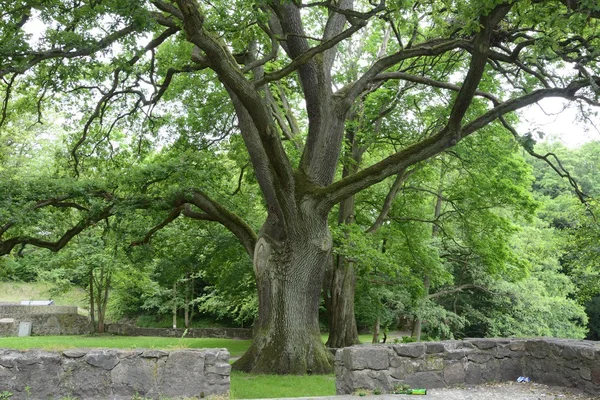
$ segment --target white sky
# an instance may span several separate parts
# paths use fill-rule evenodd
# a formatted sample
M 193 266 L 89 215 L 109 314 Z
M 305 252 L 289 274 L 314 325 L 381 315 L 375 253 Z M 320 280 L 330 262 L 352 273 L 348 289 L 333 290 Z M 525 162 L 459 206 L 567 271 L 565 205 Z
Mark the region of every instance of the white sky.
M 572 149 L 590 141 L 600 140 L 600 116 L 589 115 L 590 121 L 585 122 L 578 120 L 576 106 L 563 99 L 549 98 L 519 111 L 520 122 L 517 126 L 518 133 L 522 135 L 529 132 L 533 133 L 537 141 L 541 139 L 534 133 L 543 132 L 542 140 L 559 140 Z M 34 9 L 34 16 L 23 28 L 27 33 L 32 35 L 31 41 L 37 42 L 41 37 L 45 26 L 37 17 Z
M 549 98 L 541 101 L 537 104 L 525 108 L 519 112 L 520 121 L 517 127 L 519 134 L 543 132 L 544 136 L 541 140 L 559 140 L 568 147 L 573 148 L 577 147 L 587 142 L 600 140 L 600 116 L 588 115 L 589 121 L 585 121 L 578 120 L 576 104 L 562 99 L 553 98 Z M 534 138 L 538 139 L 534 134 Z

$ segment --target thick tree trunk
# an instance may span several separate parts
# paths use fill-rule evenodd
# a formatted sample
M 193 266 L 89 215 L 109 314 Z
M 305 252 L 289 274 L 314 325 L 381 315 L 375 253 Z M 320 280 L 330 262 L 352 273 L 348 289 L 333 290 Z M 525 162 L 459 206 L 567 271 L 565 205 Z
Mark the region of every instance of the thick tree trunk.
M 355 315 L 354 301 L 356 282 L 356 275 L 354 263 L 343 256 L 338 255 L 334 257 L 334 261 L 332 267 L 327 270 L 327 275 L 324 281 L 324 291 L 325 305 L 328 314 L 329 332 L 327 347 L 334 348 L 341 348 L 359 344 Z M 354 223 L 354 195 L 340 203 L 340 208 L 338 216 L 338 224 L 347 224 L 349 225 Z M 344 176 L 350 173 L 345 167 Z
M 440 178 L 440 182 L 436 199 L 434 213 L 434 223 L 432 229 L 432 238 L 438 237 L 440 230 L 437 220 L 441 214 L 443 202 L 443 187 L 444 171 L 442 167 Z M 422 326 L 422 317 L 421 312 L 416 317 L 412 335 L 418 343 L 421 340 Z M 424 288 L 424 296 L 422 300 L 423 303 L 427 301 L 429 295 L 431 283 L 429 274 L 426 272 L 424 276 L 423 284 Z
M 268 219 L 259 237 L 254 255 L 254 264 L 259 300 L 259 316 L 255 323 L 253 342 L 249 350 L 234 364 L 234 368 L 245 372 L 286 374 L 327 373 L 332 372 L 332 355 L 328 352 L 321 339 L 318 318 L 321 290 L 326 264 L 330 256 L 331 238 L 326 222 L 326 218 L 305 218 L 301 226 L 288 227 L 288 232 L 292 232 L 293 236 L 282 237 L 283 229 Z
M 333 267 L 328 272 L 327 281 L 326 304 L 326 308 L 328 313 L 329 331 L 329 336 L 326 345 L 331 348 L 341 348 L 361 343 L 359 342 L 355 316 L 354 301 L 356 281 L 356 275 L 353 263 L 342 256 L 336 256 Z
M 111 279 L 109 274 L 104 283 L 105 285 L 103 290 L 97 289 L 101 293 L 103 292 L 101 301 L 98 305 L 99 310 L 98 311 L 98 333 L 102 334 L 105 333 L 105 320 L 110 284 Z
M 421 341 L 422 327 L 422 310 L 419 310 L 419 312 L 416 316 L 414 322 L 412 335 L 417 342 Z M 430 280 L 428 275 L 425 275 L 424 280 L 424 296 L 421 302 L 424 303 L 428 297 L 430 286 Z M 419 305 L 420 308 L 424 307 L 424 304 Z
M 332 268 L 328 269 L 326 278 L 324 282 L 324 291 L 325 305 L 328 313 L 329 333 L 327 346 L 331 348 L 341 348 L 351 346 L 360 343 L 357 330 L 354 305 L 356 279 L 355 264 L 343 256 L 336 256 Z M 355 134 L 353 130 L 347 130 L 345 139 L 349 150 L 346 156 L 350 160 L 345 163 L 342 173 L 343 178 L 356 173 L 361 162 L 365 147 L 358 145 L 355 140 Z M 350 225 L 355 223 L 355 199 L 353 195 L 340 202 L 338 221 L 339 225 Z

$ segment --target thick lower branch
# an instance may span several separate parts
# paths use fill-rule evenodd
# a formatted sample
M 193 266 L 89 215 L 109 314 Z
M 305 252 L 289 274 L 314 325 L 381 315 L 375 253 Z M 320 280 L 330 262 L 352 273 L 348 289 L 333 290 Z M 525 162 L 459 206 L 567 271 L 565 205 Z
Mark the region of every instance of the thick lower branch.
M 581 89 L 590 85 L 589 80 L 573 82 L 565 88 L 540 89 L 518 98 L 509 100 L 500 104 L 461 128 L 458 136 L 450 134 L 445 128 L 437 134 L 414 145 L 402 150 L 367 168 L 332 184 L 325 188 L 316 190 L 321 199 L 320 206 L 328 210 L 343 199 L 377 183 L 390 176 L 418 162 L 429 158 L 454 145 L 459 141 L 491 123 L 505 114 L 518 110 L 548 97 L 561 97 L 570 99 Z
M 17 245 L 32 245 L 37 247 L 49 249 L 54 252 L 58 251 L 68 244 L 72 239 L 84 230 L 98 222 L 113 215 L 113 206 L 111 205 L 97 214 L 87 218 L 81 221 L 74 227 L 65 232 L 61 238 L 56 241 L 48 241 L 33 237 L 27 236 L 20 236 L 8 239 L 4 241 L 0 241 L 0 255 L 5 255 L 10 253 Z
M 193 204 L 205 212 L 208 216 L 221 224 L 236 236 L 248 254 L 253 257 L 257 239 L 257 235 L 251 227 L 237 215 L 227 209 L 217 202 L 212 199 L 204 193 L 198 190 L 194 190 L 192 197 L 188 199 L 189 203 Z

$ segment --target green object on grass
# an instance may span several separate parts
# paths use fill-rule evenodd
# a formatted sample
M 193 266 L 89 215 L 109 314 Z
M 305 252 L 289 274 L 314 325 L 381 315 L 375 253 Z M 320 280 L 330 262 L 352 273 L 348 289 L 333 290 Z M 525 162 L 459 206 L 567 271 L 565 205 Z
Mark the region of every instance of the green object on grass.
M 427 393 L 427 389 L 402 389 L 394 392 L 396 394 L 419 395 L 426 395 Z

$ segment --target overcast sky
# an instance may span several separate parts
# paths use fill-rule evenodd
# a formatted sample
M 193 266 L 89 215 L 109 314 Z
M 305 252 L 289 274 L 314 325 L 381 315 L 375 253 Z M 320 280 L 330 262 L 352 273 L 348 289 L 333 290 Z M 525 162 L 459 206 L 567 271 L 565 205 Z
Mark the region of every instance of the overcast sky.
M 577 120 L 577 106 L 562 99 L 555 98 L 543 99 L 540 103 L 527 107 L 519 112 L 520 122 L 517 126 L 517 130 L 520 135 L 530 132 L 538 141 L 537 132 L 543 132 L 542 140 L 559 140 L 569 147 L 574 148 L 592 140 L 600 140 L 600 108 L 597 115 L 588 114 L 588 121 Z M 40 39 L 44 26 L 37 18 L 33 18 L 22 28 L 31 35 L 34 42 Z
M 578 114 L 577 105 L 561 99 L 555 98 L 549 98 L 543 100 L 537 104 L 528 107 L 519 112 L 520 122 L 517 128 L 518 132 L 522 135 L 528 132 L 534 133 L 539 131 L 544 133 L 543 140 L 559 140 L 569 147 L 574 148 L 579 146 L 589 141 L 600 140 L 600 115 L 594 115 L 588 112 L 586 114 L 589 120 L 585 121 L 579 120 Z

